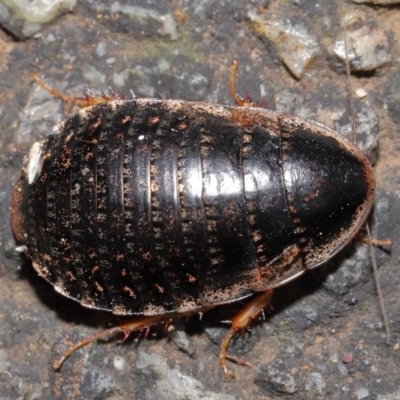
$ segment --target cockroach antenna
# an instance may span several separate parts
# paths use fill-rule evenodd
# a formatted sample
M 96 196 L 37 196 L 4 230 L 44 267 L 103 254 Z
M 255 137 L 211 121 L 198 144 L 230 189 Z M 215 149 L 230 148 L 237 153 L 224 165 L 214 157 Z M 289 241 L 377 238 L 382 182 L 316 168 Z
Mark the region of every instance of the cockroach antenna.
M 372 238 L 368 222 L 366 222 L 365 227 L 367 234 L 367 240 L 369 248 L 370 257 L 379 304 L 383 318 L 386 334 L 386 341 L 387 345 L 390 345 L 391 336 L 389 324 L 379 280 L 379 273 L 374 248 L 374 242 Z M 344 61 L 346 76 L 347 89 L 349 96 L 350 115 L 352 131 L 352 140 L 354 144 L 356 144 L 357 136 L 357 118 L 355 110 L 354 99 L 352 89 L 351 68 L 348 53 L 348 44 L 347 31 L 346 29 L 344 41 L 345 57 Z M 390 245 L 390 241 L 384 241 L 384 243 Z M 378 246 L 381 241 L 377 241 Z

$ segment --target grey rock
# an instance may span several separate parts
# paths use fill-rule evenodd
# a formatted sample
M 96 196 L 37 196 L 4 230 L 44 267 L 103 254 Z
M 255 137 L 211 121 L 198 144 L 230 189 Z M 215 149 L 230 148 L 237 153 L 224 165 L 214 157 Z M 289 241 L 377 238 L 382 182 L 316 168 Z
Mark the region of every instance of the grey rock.
M 158 355 L 153 353 L 146 353 L 140 350 L 136 367 L 141 370 L 147 375 L 150 371 L 158 376 L 154 383 L 154 388 L 149 388 L 149 393 L 157 399 L 164 400 L 195 400 L 199 399 L 210 400 L 235 400 L 235 397 L 224 393 L 215 393 L 206 389 L 202 383 L 196 379 L 183 373 L 177 368 L 170 368 L 164 359 Z
M 330 49 L 333 54 L 342 60 L 346 60 L 346 52 L 353 71 L 372 71 L 389 63 L 391 59 L 390 54 L 389 42 L 388 37 L 384 30 L 379 27 L 375 27 L 373 24 L 364 22 L 366 18 L 362 12 L 350 13 L 343 18 L 345 24 L 349 26 L 344 32 L 340 34 Z
M 254 11 L 248 11 L 247 16 L 251 25 L 261 37 L 266 39 L 274 44 L 280 57 L 285 65 L 294 76 L 299 79 L 303 76 L 306 70 L 315 59 L 320 49 L 317 37 L 309 30 L 305 22 L 299 19 L 293 20 L 289 18 L 272 18 L 267 14 L 259 14 Z
M 269 395 L 275 395 L 284 393 L 289 394 L 295 394 L 298 390 L 297 384 L 295 378 L 292 374 L 285 370 L 284 365 L 279 363 L 274 363 L 274 365 L 263 365 L 258 368 L 256 372 L 254 381 L 260 388 L 264 392 Z

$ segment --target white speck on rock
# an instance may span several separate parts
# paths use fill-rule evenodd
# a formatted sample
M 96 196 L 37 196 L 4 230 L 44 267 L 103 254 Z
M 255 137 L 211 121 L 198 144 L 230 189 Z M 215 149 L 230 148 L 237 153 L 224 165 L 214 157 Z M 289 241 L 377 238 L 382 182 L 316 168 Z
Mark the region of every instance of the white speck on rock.
M 94 67 L 87 67 L 83 72 L 84 79 L 96 85 L 104 84 L 106 81 L 106 76 L 99 71 Z
M 356 390 L 355 394 L 358 400 L 360 400 L 365 399 L 369 397 L 369 390 L 366 388 L 358 388 L 360 389 Z
M 363 98 L 367 96 L 368 94 L 368 92 L 363 88 L 358 88 L 355 92 L 357 97 L 359 98 Z
M 125 360 L 123 357 L 119 356 L 115 356 L 113 362 L 114 368 L 118 371 L 122 371 L 124 370 Z
M 346 366 L 344 364 L 340 363 L 338 363 L 337 366 L 337 368 L 339 372 L 342 376 L 344 376 L 348 374 L 348 370 Z
M 319 391 L 323 390 L 326 386 L 326 384 L 321 374 L 317 372 L 311 372 L 310 376 L 305 385 L 306 390 L 309 391 Z
M 50 43 L 50 42 L 54 42 L 56 39 L 56 37 L 51 33 L 49 34 L 48 35 L 45 40 Z
M 129 70 L 128 68 L 118 73 L 114 73 L 113 76 L 113 84 L 120 88 L 125 86 L 127 78 L 128 78 L 129 74 Z
M 107 51 L 105 42 L 101 41 L 96 45 L 96 49 L 95 49 L 97 56 L 102 57 L 104 57 Z

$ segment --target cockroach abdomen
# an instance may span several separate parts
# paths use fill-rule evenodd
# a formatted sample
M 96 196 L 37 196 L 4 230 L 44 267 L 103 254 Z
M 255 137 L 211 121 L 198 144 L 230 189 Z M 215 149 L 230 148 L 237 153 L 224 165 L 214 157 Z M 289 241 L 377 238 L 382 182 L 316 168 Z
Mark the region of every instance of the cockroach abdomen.
M 350 241 L 365 221 L 372 206 L 374 183 L 371 167 L 362 152 L 340 135 L 321 125 L 304 119 L 259 108 L 232 107 L 209 103 L 151 99 L 117 100 L 85 108 L 57 125 L 48 139 L 34 146 L 15 189 L 13 199 L 13 228 L 17 241 L 26 246 L 34 268 L 60 292 L 87 307 L 107 310 L 119 315 L 160 315 L 173 312 L 182 314 L 234 301 L 279 286 L 326 261 Z

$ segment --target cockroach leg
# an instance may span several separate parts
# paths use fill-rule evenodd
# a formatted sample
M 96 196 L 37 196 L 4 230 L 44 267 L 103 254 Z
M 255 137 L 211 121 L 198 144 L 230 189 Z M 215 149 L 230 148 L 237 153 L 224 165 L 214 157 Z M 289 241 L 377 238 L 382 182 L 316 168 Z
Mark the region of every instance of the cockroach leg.
M 69 96 L 51 87 L 42 80 L 36 73 L 32 72 L 28 74 L 35 82 L 54 97 L 56 97 L 62 100 L 66 103 L 69 103 L 71 100 L 71 96 Z
M 132 331 L 136 331 L 144 329 L 148 330 L 150 326 L 155 325 L 168 319 L 172 318 L 176 318 L 179 316 L 173 313 L 169 316 L 163 315 L 146 316 L 138 317 L 124 324 L 117 326 L 111 328 L 103 331 L 96 334 L 83 339 L 69 347 L 64 353 L 61 358 L 53 362 L 53 369 L 58 372 L 62 367 L 67 358 L 80 348 L 84 347 L 97 340 L 108 336 L 114 333 L 124 333 L 124 341 Z
M 239 360 L 233 357 L 227 356 L 227 348 L 231 339 L 236 332 L 238 330 L 247 326 L 269 303 L 273 293 L 273 290 L 267 290 L 256 297 L 248 303 L 245 307 L 241 309 L 238 313 L 232 320 L 232 324 L 221 345 L 221 351 L 219 357 L 220 363 L 224 373 L 225 377 L 228 378 L 232 376 L 232 373 L 227 370 L 226 363 L 226 358 L 236 361 Z M 239 364 L 249 365 L 241 359 Z
M 240 96 L 237 91 L 235 82 L 236 78 L 237 69 L 239 64 L 238 64 L 237 60 L 233 60 L 231 66 L 230 76 L 229 80 L 230 90 L 231 94 L 238 106 L 243 107 L 252 107 L 255 105 L 254 104 L 251 100 L 249 95 L 247 95 L 245 99 Z
M 235 356 L 232 356 L 228 354 L 226 354 L 226 359 L 227 359 L 236 363 L 237 364 L 244 366 L 246 366 L 254 368 L 254 365 L 247 361 Z
M 80 341 L 70 346 L 59 359 L 53 362 L 53 369 L 58 372 L 62 367 L 67 358 L 77 350 L 88 345 L 97 340 L 108 336 L 115 333 L 123 333 L 122 344 L 126 341 L 132 331 L 136 331 L 145 330 L 145 339 L 148 335 L 151 327 L 160 323 L 167 327 L 171 320 L 183 317 L 188 317 L 198 312 L 203 313 L 215 307 L 211 305 L 209 306 L 204 306 L 194 311 L 193 310 L 181 313 L 177 312 L 171 312 L 164 314 L 160 314 L 148 316 L 138 316 L 131 319 L 127 322 L 120 325 L 105 330 L 96 334 L 83 339 Z
M 66 107 L 65 110 L 66 114 L 70 114 L 71 111 L 74 107 L 83 108 L 91 106 L 98 104 L 103 103 L 122 98 L 114 93 L 112 93 L 112 96 L 108 96 L 103 93 L 100 95 L 95 95 L 90 92 L 87 92 L 84 97 L 80 97 L 70 96 L 63 93 L 53 88 L 47 84 L 35 73 L 32 72 L 28 75 L 45 90 L 49 92 L 51 95 L 60 99 L 66 103 Z
M 372 246 L 377 247 L 387 247 L 391 248 L 392 246 L 392 241 L 388 239 L 371 239 L 371 242 Z M 370 244 L 368 237 L 360 236 L 358 238 L 362 243 L 366 244 Z

